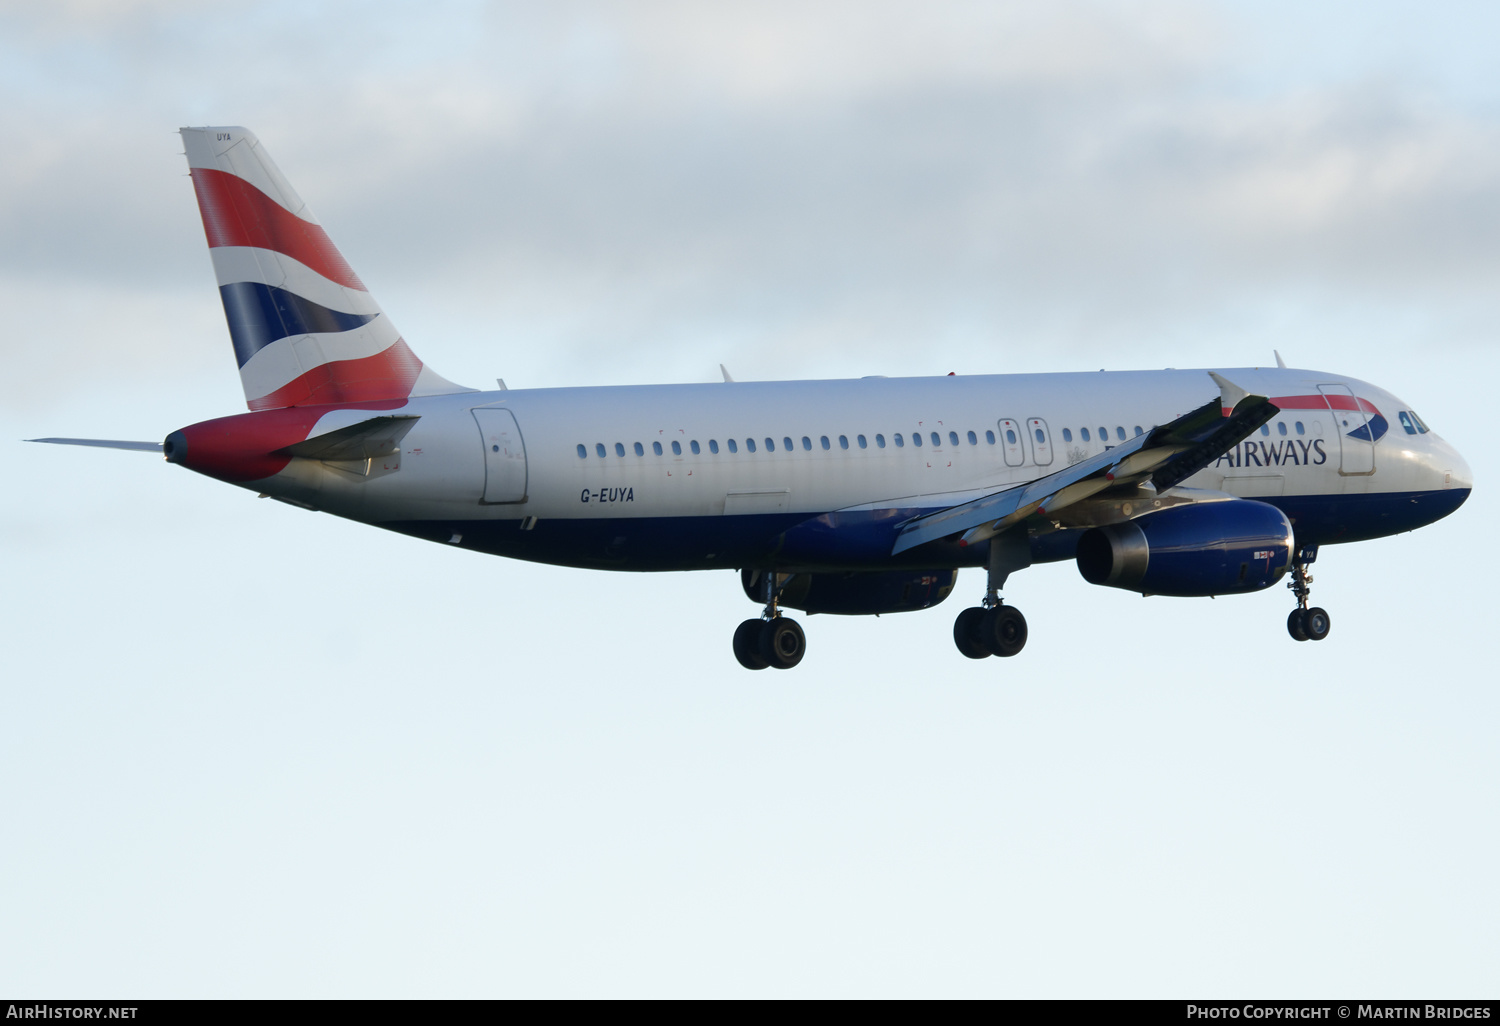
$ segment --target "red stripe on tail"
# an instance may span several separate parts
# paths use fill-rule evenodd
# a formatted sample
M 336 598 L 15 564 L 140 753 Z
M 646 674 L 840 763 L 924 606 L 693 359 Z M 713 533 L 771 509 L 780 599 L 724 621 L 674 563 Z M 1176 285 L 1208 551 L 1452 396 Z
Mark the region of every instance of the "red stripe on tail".
M 268 249 L 295 259 L 327 278 L 347 287 L 365 291 L 365 287 L 320 226 L 297 217 L 252 185 L 235 175 L 213 169 L 193 168 L 191 173 L 209 247 L 240 246 Z
M 257 411 L 299 406 L 359 403 L 408 397 L 423 364 L 399 338 L 392 346 L 378 354 L 360 359 L 328 362 L 306 372 L 268 395 L 247 401 L 251 410 Z

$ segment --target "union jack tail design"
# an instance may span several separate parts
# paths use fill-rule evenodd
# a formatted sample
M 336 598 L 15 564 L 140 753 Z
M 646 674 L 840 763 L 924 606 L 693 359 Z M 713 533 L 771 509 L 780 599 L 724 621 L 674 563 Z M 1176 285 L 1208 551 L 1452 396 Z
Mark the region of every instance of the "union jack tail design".
M 433 373 L 417 358 L 252 133 L 238 126 L 180 129 L 248 405 L 254 411 L 299 406 L 365 402 L 469 391 Z

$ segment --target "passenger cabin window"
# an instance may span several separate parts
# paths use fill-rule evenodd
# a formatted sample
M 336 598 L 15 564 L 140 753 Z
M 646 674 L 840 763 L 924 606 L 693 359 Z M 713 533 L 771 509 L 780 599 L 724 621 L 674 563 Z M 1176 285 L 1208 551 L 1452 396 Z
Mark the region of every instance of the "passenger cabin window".
M 1136 424 L 1133 429 L 1134 436 L 1140 436 L 1144 433 L 1142 427 Z
M 727 440 L 728 451 L 732 454 L 737 453 L 738 449 L 737 441 L 731 438 Z
M 747 438 L 746 443 L 746 451 L 752 453 L 756 452 L 756 444 L 754 438 Z
M 840 447 L 843 451 L 849 449 L 849 441 L 846 435 L 839 435 L 839 441 Z
M 711 454 L 718 454 L 719 448 L 717 441 L 713 439 L 710 439 L 709 444 L 709 449 Z
M 1098 437 L 1101 442 L 1107 441 L 1108 437 L 1108 431 L 1106 427 L 1100 426 L 1098 429 Z
M 697 455 L 701 454 L 700 446 L 697 440 L 692 440 L 690 443 L 690 450 L 692 454 Z
M 1062 430 L 1062 437 L 1065 442 L 1072 442 L 1073 439 L 1071 429 L 1065 427 Z
M 660 442 L 655 440 L 652 444 L 654 454 L 659 456 L 663 454 L 663 450 Z
M 784 449 L 787 451 L 793 451 L 794 447 L 793 440 L 789 437 L 784 437 L 783 442 Z
M 644 455 L 644 449 L 642 443 L 636 441 L 633 446 L 635 454 L 639 457 Z
M 679 441 L 674 440 L 671 444 L 672 451 L 674 455 L 678 456 L 682 455 L 682 449 Z
M 1284 436 L 1288 435 L 1288 429 L 1285 422 L 1277 422 L 1277 428 L 1279 435 Z
M 775 444 L 773 439 L 768 436 L 765 440 L 765 448 L 768 453 L 775 452 Z
M 603 443 L 596 443 L 596 453 L 598 457 L 603 458 L 607 455 L 607 451 Z
M 866 438 L 863 434 L 857 435 L 857 443 L 860 449 L 864 449 L 868 448 L 868 443 Z
M 801 440 L 803 449 L 806 451 L 810 451 L 812 446 L 811 441 L 809 436 L 802 436 Z
M 1260 427 L 1260 431 L 1263 436 L 1269 436 L 1270 432 L 1270 428 L 1268 424 L 1264 424 Z
M 625 457 L 625 449 L 622 443 L 617 442 L 614 446 L 617 457 Z
M 967 432 L 967 437 L 968 441 L 971 446 L 977 446 L 978 440 L 974 431 L 971 430 Z
M 878 448 L 884 449 L 886 446 L 886 441 L 884 435 L 877 433 L 876 438 L 876 444 Z
M 1088 428 L 1085 427 L 1080 429 L 1080 436 L 1082 441 L 1087 442 L 1091 440 L 1090 436 L 1090 432 Z
M 904 441 L 901 433 L 896 433 L 894 436 L 894 441 L 896 448 L 904 447 Z
M 912 435 L 912 442 L 914 446 L 919 447 L 922 445 L 922 438 L 919 432 L 914 432 Z M 899 443 L 899 434 L 898 436 L 898 445 Z
M 993 430 L 987 430 L 985 434 L 988 444 L 994 445 L 996 442 L 996 438 Z
M 587 459 L 587 450 L 584 444 L 581 443 L 577 445 L 577 454 L 580 459 Z
M 1300 436 L 1305 434 L 1305 430 L 1303 422 L 1297 421 L 1294 426 L 1297 434 Z
M 959 440 L 956 432 L 950 431 L 949 436 L 950 445 L 955 447 L 959 445 Z
M 1006 429 L 1005 435 L 1006 437 L 1006 442 L 1011 445 L 1015 445 L 1018 440 L 1014 430 L 1010 429 Z
M 930 435 L 931 444 L 935 447 L 941 447 L 941 440 L 939 434 L 933 431 Z
M 831 448 L 828 436 L 820 436 L 820 445 L 823 450 L 828 450 Z
M 1125 429 L 1121 426 L 1117 426 L 1116 431 L 1117 440 L 1124 441 L 1126 437 Z
M 1035 442 L 1045 444 L 1046 440 L 1044 433 L 1040 428 L 1034 430 Z

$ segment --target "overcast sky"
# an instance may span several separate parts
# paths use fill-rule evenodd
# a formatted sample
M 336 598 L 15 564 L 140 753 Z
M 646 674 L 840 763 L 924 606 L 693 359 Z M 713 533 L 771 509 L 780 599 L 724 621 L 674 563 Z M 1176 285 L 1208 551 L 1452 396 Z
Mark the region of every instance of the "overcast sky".
M 972 664 L 951 647 L 951 618 L 983 589 L 974 576 L 939 610 L 877 619 L 808 618 L 808 660 L 791 674 L 746 674 L 728 650 L 733 625 L 753 612 L 731 574 L 612 576 L 483 559 L 276 505 L 138 454 L 13 445 L 0 518 L 6 680 L 0 689 L 0 991 L 77 996 L 692 994 L 1493 996 L 1500 964 L 1494 605 L 1488 409 L 1500 319 L 1500 21 L 1492 5 L 1233 3 L 602 3 L 246 4 L 0 1 L 1 420 L 10 438 L 73 435 L 148 439 L 244 407 L 176 127 L 239 123 L 254 130 L 422 359 L 453 381 L 528 386 L 712 380 L 721 361 L 740 379 L 1243 365 L 1287 361 L 1369 379 L 1402 396 L 1469 459 L 1479 491 L 1453 518 L 1417 534 L 1324 551 L 1313 592 L 1335 626 L 1318 647 L 1287 639 L 1283 590 L 1221 602 L 1137 598 L 1087 586 L 1068 563 L 1016 574 L 1008 593 L 1032 623 L 1023 657 Z

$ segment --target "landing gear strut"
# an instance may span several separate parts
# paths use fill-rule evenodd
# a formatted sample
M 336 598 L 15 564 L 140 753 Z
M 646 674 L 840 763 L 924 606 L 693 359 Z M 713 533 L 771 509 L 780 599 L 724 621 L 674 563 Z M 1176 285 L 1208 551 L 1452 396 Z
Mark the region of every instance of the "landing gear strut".
M 1321 607 L 1309 607 L 1310 587 L 1313 579 L 1306 569 L 1317 557 L 1317 545 L 1300 548 L 1294 558 L 1291 573 L 1293 578 L 1287 585 L 1297 599 L 1298 606 L 1288 615 L 1287 628 L 1290 635 L 1296 641 L 1320 641 L 1327 637 L 1331 626 L 1329 614 Z
M 1030 566 L 1030 542 L 1023 525 L 990 538 L 989 562 L 986 593 L 979 606 L 964 609 L 956 619 L 953 632 L 956 646 L 963 655 L 972 659 L 981 659 L 990 656 L 1009 657 L 1019 653 L 1027 642 L 1028 630 L 1025 618 L 1016 607 L 1004 605 L 998 594 L 1010 572 Z
M 790 575 L 767 572 L 762 575 L 766 605 L 761 618 L 744 620 L 734 632 L 733 649 L 739 663 L 750 671 L 768 668 L 789 669 L 797 665 L 805 655 L 806 644 L 804 632 L 796 621 L 781 615 L 777 606 L 779 594 Z

